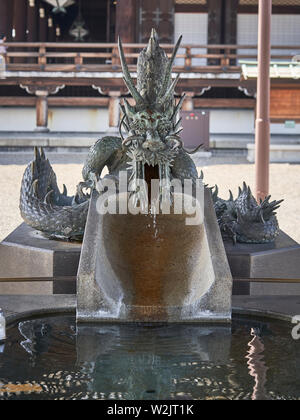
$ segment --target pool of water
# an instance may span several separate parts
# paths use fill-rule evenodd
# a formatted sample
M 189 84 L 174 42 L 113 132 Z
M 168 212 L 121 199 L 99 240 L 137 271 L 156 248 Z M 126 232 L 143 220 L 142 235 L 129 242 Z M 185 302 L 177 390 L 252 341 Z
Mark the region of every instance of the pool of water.
M 83 325 L 77 328 L 74 316 L 49 316 L 41 318 L 22 321 L 8 330 L 8 340 L 0 349 L 0 399 L 52 399 L 78 399 L 153 400 L 166 399 L 170 400 L 221 399 L 300 399 L 300 342 L 293 340 L 291 333 L 293 325 L 285 322 L 238 317 L 234 318 L 231 326 L 171 325 Z

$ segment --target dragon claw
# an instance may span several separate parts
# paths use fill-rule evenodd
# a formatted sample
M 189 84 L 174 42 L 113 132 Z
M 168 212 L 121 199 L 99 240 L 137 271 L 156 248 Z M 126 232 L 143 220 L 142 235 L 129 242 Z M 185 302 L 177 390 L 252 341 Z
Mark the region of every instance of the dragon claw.
M 77 192 L 77 196 L 81 199 L 86 197 L 86 196 L 83 191 L 85 189 L 89 189 L 91 194 L 93 190 L 97 188 L 97 184 L 98 180 L 96 174 L 92 172 L 89 175 L 89 179 L 85 181 L 79 183 L 76 190 Z
M 82 182 L 81 182 L 78 184 L 76 189 L 78 197 L 81 199 L 85 197 L 86 196 L 83 191 L 85 189 L 89 189 L 92 191 L 95 187 L 94 181 L 90 180 Z

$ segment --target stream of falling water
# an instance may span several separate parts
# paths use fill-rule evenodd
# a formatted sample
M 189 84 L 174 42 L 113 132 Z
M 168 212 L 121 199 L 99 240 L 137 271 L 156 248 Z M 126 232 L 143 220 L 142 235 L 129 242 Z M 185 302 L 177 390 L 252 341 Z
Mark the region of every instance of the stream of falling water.
M 151 203 L 151 204 L 149 207 L 149 213 L 146 217 L 150 216 L 150 222 L 148 225 L 148 227 L 153 229 L 153 233 L 154 239 L 158 239 L 159 233 L 157 222 L 157 207 L 155 204 Z

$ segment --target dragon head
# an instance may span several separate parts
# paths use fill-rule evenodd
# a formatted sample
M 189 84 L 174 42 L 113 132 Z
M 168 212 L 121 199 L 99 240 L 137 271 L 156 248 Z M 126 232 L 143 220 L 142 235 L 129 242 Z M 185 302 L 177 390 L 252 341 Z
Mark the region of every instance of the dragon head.
M 178 113 L 181 107 L 184 95 L 176 105 L 174 97 L 174 90 L 180 75 L 172 81 L 172 66 L 181 41 L 180 37 L 169 60 L 165 52 L 159 45 L 156 31 L 152 29 L 151 36 L 147 45 L 139 55 L 137 66 L 137 86 L 133 83 L 126 61 L 121 41 L 119 38 L 119 46 L 120 58 L 124 76 L 124 80 L 135 102 L 134 107 L 125 99 L 121 107 L 123 115 L 120 125 L 120 132 L 124 147 L 128 149 L 128 156 L 135 162 L 156 166 L 166 165 L 171 166 L 173 160 L 182 144 L 179 134 L 181 130 L 181 122 L 178 118 Z M 123 128 L 126 132 L 125 139 L 122 133 Z

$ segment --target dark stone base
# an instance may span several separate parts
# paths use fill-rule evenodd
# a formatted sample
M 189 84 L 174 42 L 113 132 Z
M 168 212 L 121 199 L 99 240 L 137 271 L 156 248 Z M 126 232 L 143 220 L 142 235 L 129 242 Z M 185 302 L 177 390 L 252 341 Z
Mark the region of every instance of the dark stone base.
M 229 263 L 233 278 L 268 278 L 295 279 L 300 278 L 300 245 L 286 234 L 281 231 L 274 243 L 266 244 L 239 244 L 233 245 L 232 241 L 225 241 L 225 247 Z M 235 281 L 234 283 L 233 294 L 248 295 L 258 295 L 262 294 L 275 295 L 279 294 L 284 295 L 296 294 L 300 295 L 300 283 L 247 283 Z
M 4 278 L 57 277 L 63 277 L 76 276 L 80 257 L 81 247 L 81 243 L 49 240 L 40 233 L 23 223 L 8 236 L 0 245 L 0 277 Z M 76 293 L 76 281 L 61 280 L 63 281 L 53 281 L 53 291 L 50 284 L 47 285 L 47 294 L 51 293 L 55 294 Z M 28 289 L 28 284 L 24 283 L 11 283 L 9 288 L 6 282 L 0 285 L 0 293 L 7 293 L 13 288 L 22 295 L 22 289 Z M 32 282 L 30 286 L 32 289 L 36 288 L 36 294 L 38 289 L 43 292 L 42 282 L 36 284 Z

